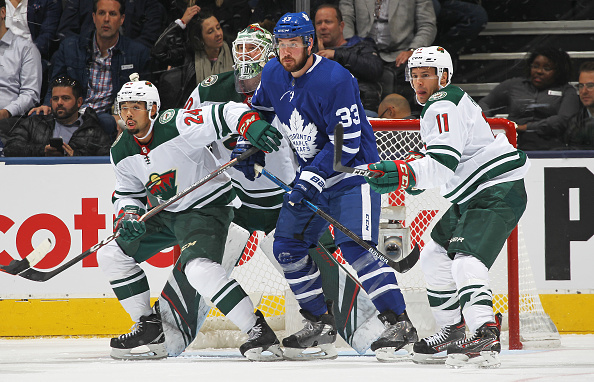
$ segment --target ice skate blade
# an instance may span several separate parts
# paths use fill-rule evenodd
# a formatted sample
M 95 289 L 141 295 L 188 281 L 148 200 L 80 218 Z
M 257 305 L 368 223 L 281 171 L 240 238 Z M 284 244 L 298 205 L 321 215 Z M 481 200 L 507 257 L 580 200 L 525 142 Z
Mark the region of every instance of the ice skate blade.
M 307 361 L 321 359 L 335 359 L 339 356 L 333 344 L 325 344 L 316 346 L 321 350 L 313 351 L 307 351 L 314 348 L 300 349 L 302 348 L 289 348 L 285 347 L 283 354 L 284 358 L 288 360 L 295 361 Z
M 137 360 L 156 359 L 160 359 L 167 358 L 168 354 L 164 343 L 155 344 L 143 345 L 135 348 L 129 349 L 124 349 L 112 348 L 110 356 L 114 359 L 123 360 Z
M 464 354 L 449 354 L 447 358 L 445 363 L 447 367 L 452 368 L 472 367 L 476 368 L 487 369 L 492 368 L 496 368 L 500 367 L 501 363 L 499 359 L 499 353 L 495 351 L 482 351 L 479 356 L 471 358 Z
M 412 358 L 410 351 L 405 348 L 396 349 L 396 347 L 384 347 L 376 350 L 375 355 L 378 361 L 387 363 L 402 362 L 410 361 Z
M 248 360 L 255 362 L 271 362 L 280 361 L 284 360 L 283 353 L 279 345 L 273 345 L 264 350 L 262 347 L 257 348 L 253 348 L 246 351 L 244 355 Z
M 416 364 L 444 364 L 447 358 L 447 352 L 443 351 L 435 354 L 431 354 L 413 353 L 412 356 L 412 361 Z

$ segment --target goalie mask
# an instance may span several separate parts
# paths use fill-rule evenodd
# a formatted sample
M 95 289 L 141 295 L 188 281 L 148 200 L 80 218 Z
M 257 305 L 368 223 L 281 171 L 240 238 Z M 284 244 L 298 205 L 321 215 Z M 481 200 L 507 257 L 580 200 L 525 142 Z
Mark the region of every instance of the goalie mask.
M 264 66 L 274 55 L 273 46 L 273 39 L 270 33 L 256 24 L 252 24 L 238 33 L 237 37 L 233 43 L 232 49 L 234 64 L 235 83 L 236 91 L 240 93 L 250 93 L 255 91 L 260 82 L 261 73 Z
M 160 107 L 160 99 L 158 90 L 150 81 L 139 81 L 137 77 L 130 82 L 125 83 L 117 94 L 116 103 L 116 112 L 122 119 L 120 105 L 124 102 L 145 102 L 152 125 L 158 116 Z M 157 105 L 157 112 L 153 117 L 151 114 L 152 105 Z
M 429 47 L 423 47 L 416 49 L 408 60 L 407 67 L 405 71 L 406 80 L 410 82 L 412 87 L 412 80 L 411 69 L 419 67 L 432 67 L 436 68 L 436 74 L 440 80 L 446 68 L 448 74 L 446 86 L 450 84 L 453 73 L 453 66 L 450 54 L 443 48 L 438 46 L 431 46 Z M 443 88 L 440 84 L 439 89 Z

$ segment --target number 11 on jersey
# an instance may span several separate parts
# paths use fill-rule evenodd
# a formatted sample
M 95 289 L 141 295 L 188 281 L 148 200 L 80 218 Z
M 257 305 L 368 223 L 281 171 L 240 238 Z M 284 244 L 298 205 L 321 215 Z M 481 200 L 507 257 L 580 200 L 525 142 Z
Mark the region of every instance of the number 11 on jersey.
M 448 113 L 443 113 L 445 114 L 440 114 L 436 115 L 438 129 L 439 129 L 440 134 L 444 132 L 449 132 Z

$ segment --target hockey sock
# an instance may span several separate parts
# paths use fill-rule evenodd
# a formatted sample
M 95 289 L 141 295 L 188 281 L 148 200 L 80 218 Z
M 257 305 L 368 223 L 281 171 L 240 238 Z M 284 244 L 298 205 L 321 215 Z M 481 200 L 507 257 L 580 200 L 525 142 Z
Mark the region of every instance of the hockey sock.
M 471 332 L 475 332 L 481 325 L 487 322 L 494 322 L 494 317 L 492 301 L 492 292 L 489 287 L 488 276 L 488 269 L 482 262 L 473 256 L 457 253 L 453 261 L 452 268 L 452 273 L 458 289 L 459 300 L 464 318 Z
M 116 296 L 126 311 L 134 322 L 139 322 L 141 316 L 151 315 L 152 311 L 150 304 L 150 293 L 148 280 L 144 272 L 134 259 L 126 255 L 114 241 L 97 251 L 97 258 L 99 266 L 108 279 L 113 290 Z
M 308 254 L 309 247 L 305 242 L 298 240 L 279 237 L 275 237 L 273 248 L 274 255 L 282 268 L 286 279 L 301 308 L 316 316 L 325 313 L 327 308 L 322 288 L 322 282 L 319 270 L 316 264 Z
M 204 258 L 194 259 L 187 263 L 184 271 L 190 284 L 194 287 L 199 294 L 212 301 L 215 306 L 241 330 L 247 333 L 252 328 L 256 321 L 253 304 L 243 289 L 236 280 L 228 277 L 224 268 L 219 264 Z
M 457 287 L 452 275 L 452 266 L 453 262 L 447 255 L 447 250 L 433 241 L 429 241 L 425 246 L 421 254 L 420 261 L 420 265 L 425 277 L 429 304 L 438 327 L 456 324 L 460 322 L 461 316 L 460 305 L 458 299 Z
M 398 315 L 402 313 L 406 308 L 403 296 L 397 283 L 396 277 L 393 269 L 387 265 L 378 261 L 366 250 L 354 242 L 349 241 L 340 245 L 341 251 L 346 261 L 355 269 L 364 288 L 367 293 L 379 312 L 384 312 L 389 309 Z

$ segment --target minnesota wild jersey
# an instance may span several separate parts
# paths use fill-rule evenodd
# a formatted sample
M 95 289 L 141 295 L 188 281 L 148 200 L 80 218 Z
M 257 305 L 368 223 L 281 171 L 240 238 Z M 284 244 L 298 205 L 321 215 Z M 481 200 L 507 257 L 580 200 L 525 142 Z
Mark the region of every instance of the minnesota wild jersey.
M 282 204 L 284 191 L 266 178 L 261 176 L 253 181 L 247 180 L 242 172 L 233 167 L 226 171 L 230 174 L 232 183 L 243 205 L 256 209 L 279 209 Z M 235 78 L 233 70 L 219 74 L 212 75 L 202 81 L 192 93 L 184 107 L 188 109 L 230 101 L 241 102 L 251 106 L 251 96 L 236 92 L 235 87 Z M 292 183 L 297 169 L 297 160 L 287 140 L 283 138 L 279 150 L 266 155 L 266 168 L 286 183 Z M 223 163 L 230 160 L 230 156 L 239 136 L 234 130 L 234 134 L 223 140 L 215 142 L 212 146 L 212 153 Z M 272 125 L 278 128 L 278 119 L 274 119 Z
M 484 188 L 500 183 L 522 179 L 527 172 L 530 164 L 525 153 L 513 147 L 508 141 L 504 133 L 495 137 L 479 106 L 461 89 L 451 84 L 430 96 L 422 111 L 420 125 L 420 132 L 424 145 L 425 157 L 409 163 L 416 173 L 416 188 L 425 189 L 440 187 L 440 194 L 453 203 L 463 203 Z
M 135 205 L 146 209 L 147 197 L 149 193 L 161 202 L 184 190 L 219 167 L 220 163 L 207 147 L 211 143 L 227 138 L 235 131 L 240 115 L 249 109 L 245 104 L 231 102 L 226 104 L 208 105 L 191 110 L 173 109 L 163 111 L 155 122 L 151 141 L 145 145 L 139 143 L 134 136 L 124 132 L 120 135 L 111 148 L 111 161 L 115 171 L 116 183 L 113 201 L 116 211 L 127 205 Z M 207 205 L 212 206 L 237 205 L 229 174 L 223 173 L 165 209 L 169 211 L 176 212 L 192 208 L 200 208 Z

